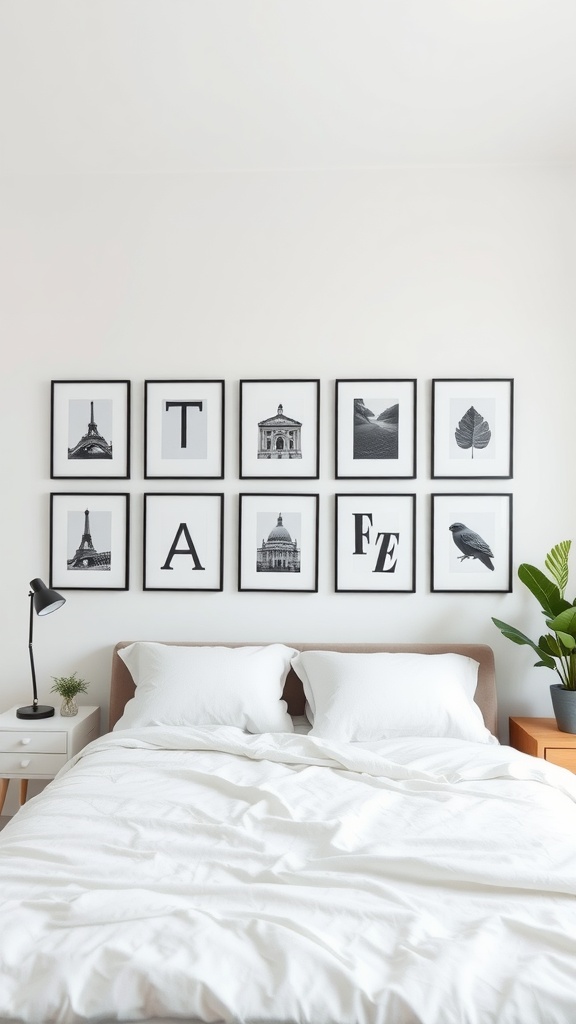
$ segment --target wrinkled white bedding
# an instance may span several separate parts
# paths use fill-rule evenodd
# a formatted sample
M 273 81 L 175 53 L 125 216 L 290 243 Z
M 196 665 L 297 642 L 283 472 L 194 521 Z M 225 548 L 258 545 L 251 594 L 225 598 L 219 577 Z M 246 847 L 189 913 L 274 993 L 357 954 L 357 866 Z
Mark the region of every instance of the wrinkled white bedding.
M 564 770 L 503 747 L 444 740 L 395 740 L 369 746 L 327 744 L 300 734 L 246 735 L 233 728 L 166 730 L 154 727 L 115 733 L 94 742 L 0 834 L 0 1021 L 39 1024 L 111 1020 L 183 1020 L 324 1024 L 575 1024 L 576 1008 L 576 778 Z

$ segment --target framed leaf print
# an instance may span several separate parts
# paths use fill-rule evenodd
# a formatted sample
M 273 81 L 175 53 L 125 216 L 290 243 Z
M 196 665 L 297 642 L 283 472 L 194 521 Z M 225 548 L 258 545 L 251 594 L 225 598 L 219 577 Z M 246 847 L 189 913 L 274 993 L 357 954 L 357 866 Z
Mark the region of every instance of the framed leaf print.
M 512 493 L 467 494 L 432 494 L 431 499 L 431 592 L 512 592 Z
M 335 444 L 336 459 L 335 476 L 341 479 L 363 478 L 368 479 L 408 479 L 416 477 L 416 379 L 346 379 L 336 381 L 335 408 L 336 433 Z
M 438 479 L 505 479 L 513 476 L 513 409 L 514 387 L 513 378 L 481 379 L 436 379 L 432 381 L 432 443 L 431 476 Z

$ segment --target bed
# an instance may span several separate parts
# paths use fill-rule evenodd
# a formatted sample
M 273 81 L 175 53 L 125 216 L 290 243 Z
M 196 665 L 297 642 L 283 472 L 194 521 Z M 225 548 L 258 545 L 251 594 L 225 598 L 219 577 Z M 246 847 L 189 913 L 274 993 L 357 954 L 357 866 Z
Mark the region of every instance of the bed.
M 497 743 L 493 654 L 481 645 L 174 644 L 125 641 L 115 647 L 112 659 L 109 733 L 90 744 L 0 832 L 0 1022 L 26 1024 L 128 1021 L 257 1024 L 574 1024 L 576 1013 L 576 782 L 568 771 Z

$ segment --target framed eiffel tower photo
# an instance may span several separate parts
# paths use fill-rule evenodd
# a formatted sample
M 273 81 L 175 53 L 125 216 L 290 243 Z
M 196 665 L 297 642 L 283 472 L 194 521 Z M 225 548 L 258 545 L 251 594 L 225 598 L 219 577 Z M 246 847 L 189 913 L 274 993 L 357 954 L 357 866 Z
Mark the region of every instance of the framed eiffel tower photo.
M 58 589 L 128 590 L 129 554 L 129 493 L 50 493 L 50 586 Z
M 99 381 L 77 380 L 52 380 L 51 385 L 51 454 L 50 475 L 52 479 L 128 479 L 130 475 L 130 381 L 122 380 Z

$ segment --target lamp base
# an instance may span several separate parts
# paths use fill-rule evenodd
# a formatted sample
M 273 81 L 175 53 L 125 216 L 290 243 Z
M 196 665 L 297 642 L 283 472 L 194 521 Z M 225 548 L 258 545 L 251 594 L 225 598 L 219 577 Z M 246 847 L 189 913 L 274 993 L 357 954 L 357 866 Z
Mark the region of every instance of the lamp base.
M 17 709 L 16 716 L 21 719 L 42 719 L 51 717 L 54 715 L 55 711 L 54 707 L 42 705 L 25 706 Z

